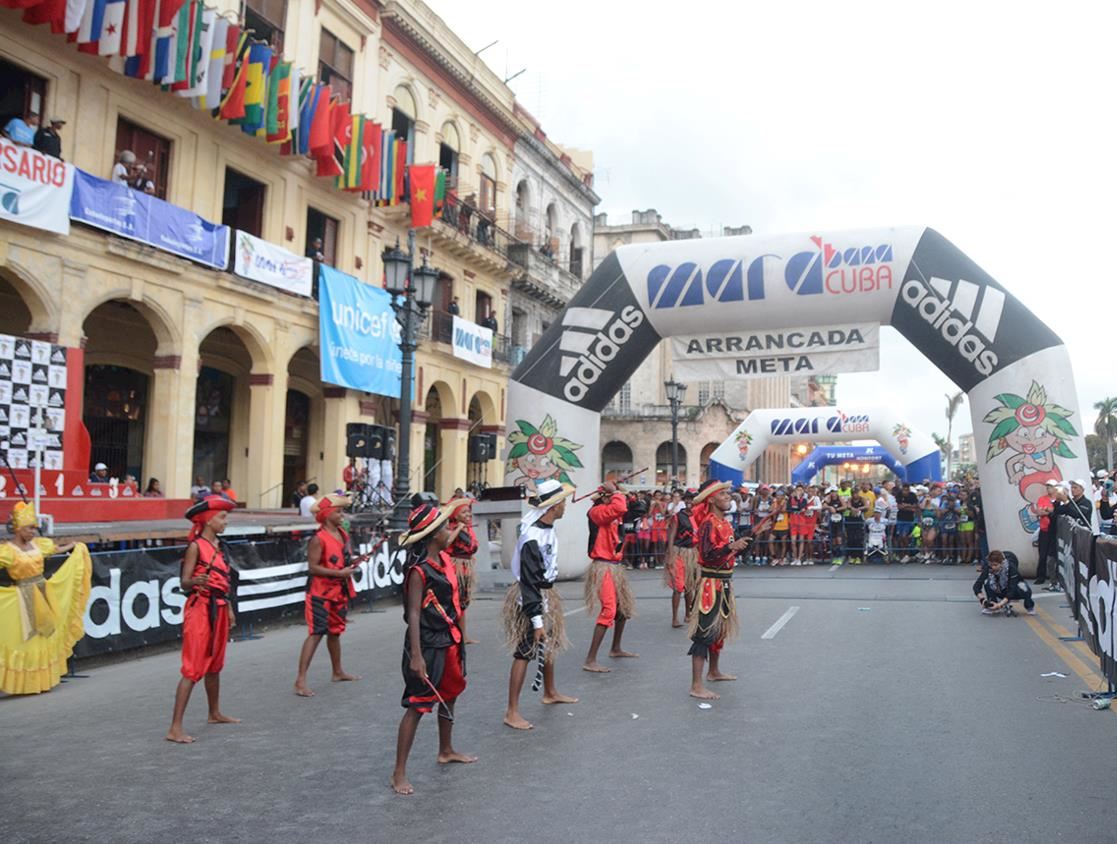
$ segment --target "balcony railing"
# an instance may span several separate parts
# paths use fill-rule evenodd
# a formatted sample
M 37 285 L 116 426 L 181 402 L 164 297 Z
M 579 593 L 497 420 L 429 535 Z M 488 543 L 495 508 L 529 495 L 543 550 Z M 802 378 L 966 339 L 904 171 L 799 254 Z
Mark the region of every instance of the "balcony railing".
M 561 265 L 528 243 L 521 242 L 512 246 L 508 258 L 525 270 L 524 276 L 512 284 L 535 298 L 543 300 L 554 306 L 565 306 L 581 286 L 581 279 L 565 270 Z
M 447 196 L 441 218 L 442 224 L 465 235 L 475 242 L 507 258 L 509 254 L 510 247 L 521 242 L 511 234 L 496 226 L 490 218 L 473 205 L 456 197 Z
M 419 333 L 420 340 L 437 342 L 452 346 L 453 340 L 453 315 L 447 312 L 439 310 L 432 310 L 428 319 L 424 320 Z M 510 337 L 506 335 L 493 334 L 493 359 L 500 363 L 516 365 L 523 356 L 523 352 L 513 361 L 517 350 L 523 347 L 514 346 Z

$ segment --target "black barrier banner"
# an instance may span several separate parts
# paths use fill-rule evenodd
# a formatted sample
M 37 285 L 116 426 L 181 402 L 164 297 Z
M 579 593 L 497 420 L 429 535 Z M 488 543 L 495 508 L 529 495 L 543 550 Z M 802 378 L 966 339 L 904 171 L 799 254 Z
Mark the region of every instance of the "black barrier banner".
M 1079 619 L 1078 590 L 1078 576 L 1073 554 L 1073 532 L 1074 522 L 1068 517 L 1063 516 L 1058 518 L 1056 528 L 1056 549 L 1057 571 L 1061 587 L 1068 596 L 1070 608 L 1075 619 Z
M 180 639 L 186 596 L 179 591 L 181 566 L 185 546 L 92 553 L 93 569 L 92 588 L 85 616 L 85 637 L 75 645 L 75 656 L 80 658 L 141 647 Z M 222 543 L 233 569 L 238 625 L 302 615 L 307 578 L 307 545 L 310 534 Z M 403 580 L 403 552 L 389 547 L 382 537 L 367 529 L 355 528 L 351 540 L 357 556 L 373 552 L 353 576 L 356 592 L 355 606 L 399 593 Z
M 1114 605 L 1117 600 L 1117 539 L 1099 536 L 1094 543 L 1093 569 L 1089 584 L 1089 601 L 1092 613 L 1093 631 L 1091 647 L 1099 657 L 1102 671 L 1111 686 L 1117 685 L 1117 612 Z

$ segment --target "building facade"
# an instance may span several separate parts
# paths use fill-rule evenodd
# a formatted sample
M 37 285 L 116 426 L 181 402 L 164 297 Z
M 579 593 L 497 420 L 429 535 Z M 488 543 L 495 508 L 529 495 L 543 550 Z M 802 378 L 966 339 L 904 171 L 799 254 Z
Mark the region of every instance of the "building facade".
M 601 433 L 603 474 L 619 476 L 649 465 L 649 483 L 666 486 L 671 478 L 671 417 L 664 384 L 673 378 L 670 344 L 665 340 L 650 354 L 603 412 Z M 787 376 L 733 381 L 716 380 L 688 384 L 679 418 L 678 482 L 694 487 L 705 479 L 709 456 L 733 431 L 753 408 L 792 407 L 791 379 Z M 597 214 L 594 220 L 594 256 L 598 263 L 614 249 L 626 245 L 698 238 L 702 233 L 698 229 L 680 230 L 665 223 L 655 209 L 632 212 L 631 222 L 610 225 L 606 214 Z M 749 470 L 748 479 L 782 481 L 790 477 L 790 449 L 771 446 Z M 723 228 L 724 236 L 751 234 L 748 226 Z
M 76 222 L 66 237 L 0 221 L 0 333 L 42 339 L 73 348 L 85 371 L 85 391 L 75 407 L 89 432 L 91 462 L 106 462 L 114 475 L 159 479 L 167 497 L 186 497 L 195 478 L 228 479 L 249 508 L 288 504 L 296 481 L 308 478 L 325 490 L 340 486 L 348 422 L 399 425 L 397 400 L 322 383 L 316 299 L 287 293 Z M 535 131 L 518 111 L 511 91 L 423 2 L 359 0 L 249 0 L 245 6 L 223 0 L 216 11 L 251 26 L 295 65 L 347 97 L 354 113 L 361 112 L 408 140 L 408 163 L 434 163 L 447 170 L 449 187 L 442 217 L 418 232 L 417 251 L 441 273 L 416 360 L 410 489 L 430 489 L 443 498 L 470 480 L 500 480 L 500 460 L 469 463 L 468 442 L 476 433 L 495 433 L 502 449 L 506 387 L 511 367 L 511 285 L 525 275 L 516 250 L 514 185 L 517 141 Z M 123 149 L 151 164 L 152 192 L 167 202 L 302 256 L 321 238 L 321 261 L 370 284 L 382 284 L 384 248 L 408 241 L 409 205 L 381 206 L 315 175 L 313 162 L 245 133 L 168 91 L 118 72 L 104 58 L 80 52 L 61 35 L 23 21 L 18 9 L 0 11 L 0 107 L 3 120 L 30 110 L 63 118 L 62 157 L 82 170 L 106 180 Z M 451 339 L 454 310 L 462 320 L 496 320 L 492 367 L 477 366 L 454 355 Z

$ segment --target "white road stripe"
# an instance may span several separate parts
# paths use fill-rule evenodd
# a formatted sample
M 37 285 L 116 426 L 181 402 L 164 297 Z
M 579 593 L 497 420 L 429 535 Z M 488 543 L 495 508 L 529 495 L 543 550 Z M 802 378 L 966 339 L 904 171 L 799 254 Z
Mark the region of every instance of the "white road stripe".
M 799 610 L 800 606 L 791 606 L 760 638 L 769 640 L 774 638 Z
M 841 564 L 834 564 L 829 568 L 828 572 L 833 572 L 839 569 Z
M 572 614 L 580 612 L 585 610 L 585 605 L 578 607 L 564 612 L 564 617 L 572 615 Z

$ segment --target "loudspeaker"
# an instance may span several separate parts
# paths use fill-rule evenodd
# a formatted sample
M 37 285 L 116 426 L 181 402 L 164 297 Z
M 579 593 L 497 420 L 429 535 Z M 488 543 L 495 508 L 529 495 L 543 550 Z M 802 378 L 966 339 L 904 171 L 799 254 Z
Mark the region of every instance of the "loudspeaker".
M 391 427 L 382 426 L 382 451 L 380 459 L 391 461 L 396 458 L 396 430 Z
M 479 463 L 488 462 L 496 457 L 496 433 L 486 432 L 468 438 L 468 462 Z
M 370 430 L 371 426 L 364 423 L 347 423 L 346 428 L 346 457 L 365 458 L 370 457 Z

